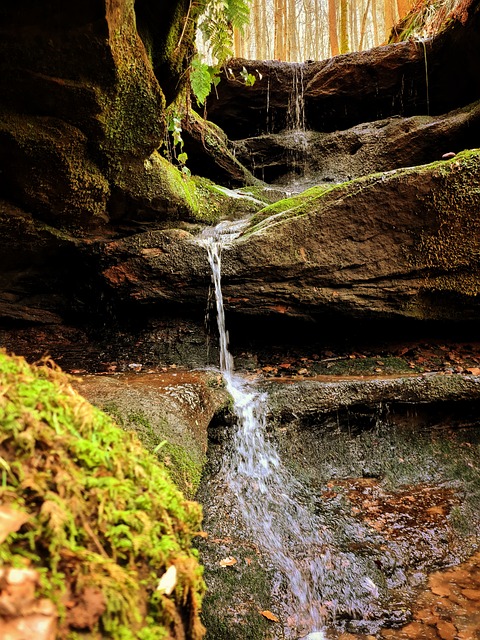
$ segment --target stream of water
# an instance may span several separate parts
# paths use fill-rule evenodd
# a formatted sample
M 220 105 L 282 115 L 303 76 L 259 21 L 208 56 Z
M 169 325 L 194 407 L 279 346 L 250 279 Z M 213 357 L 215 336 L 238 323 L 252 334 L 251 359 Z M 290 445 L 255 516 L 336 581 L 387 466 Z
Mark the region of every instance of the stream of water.
M 324 629 L 326 624 L 344 616 L 364 618 L 374 617 L 379 597 L 378 587 L 369 576 L 369 569 L 350 553 L 338 549 L 331 529 L 325 518 L 311 510 L 304 488 L 283 465 L 277 450 L 267 435 L 266 408 L 267 397 L 234 371 L 234 361 L 229 349 L 221 284 L 221 265 L 222 251 L 241 233 L 242 223 L 223 223 L 203 236 L 201 242 L 207 249 L 215 292 L 220 349 L 220 365 L 225 385 L 233 400 L 237 424 L 232 453 L 223 460 L 222 475 L 234 499 L 238 501 L 239 510 L 256 545 L 266 554 L 281 576 L 280 590 L 288 592 L 288 600 L 292 609 L 290 618 L 295 620 L 295 629 L 309 640 L 320 640 L 326 637 Z

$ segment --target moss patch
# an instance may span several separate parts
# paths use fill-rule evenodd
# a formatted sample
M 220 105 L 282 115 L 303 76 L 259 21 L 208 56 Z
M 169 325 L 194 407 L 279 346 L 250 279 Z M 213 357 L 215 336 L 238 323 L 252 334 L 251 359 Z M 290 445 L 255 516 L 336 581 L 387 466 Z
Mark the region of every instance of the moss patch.
M 182 446 L 172 441 L 169 435 L 170 429 L 165 418 L 159 418 L 157 425 L 153 426 L 148 416 L 141 410 L 124 413 L 116 403 L 108 403 L 101 408 L 114 418 L 117 424 L 126 430 L 134 430 L 147 450 L 154 454 L 164 466 L 173 481 L 187 497 L 194 498 L 200 482 L 205 457 L 200 458 L 195 450 L 194 444 L 186 439 Z
M 63 226 L 97 224 L 107 220 L 106 208 L 110 190 L 106 179 L 89 156 L 88 141 L 84 134 L 78 129 L 56 118 L 38 117 L 1 113 L 0 118 L 0 161 L 3 167 L 3 177 L 5 182 L 15 195 L 15 202 L 24 208 L 39 213 L 44 220 Z
M 480 154 L 478 150 L 462 152 L 447 163 L 437 163 L 434 174 L 438 186 L 424 199 L 434 213 L 434 226 L 422 234 L 417 245 L 417 261 L 426 265 L 429 271 L 425 284 L 425 290 L 452 291 L 468 296 L 477 296 L 480 292 L 480 220 L 477 213 L 480 203 L 479 158 Z
M 424 165 L 404 168 L 362 176 L 353 180 L 331 186 L 319 186 L 313 187 L 299 194 L 281 200 L 262 209 L 251 219 L 250 226 L 246 233 L 256 232 L 289 219 L 310 213 L 316 207 L 323 207 L 340 198 L 354 198 L 365 189 L 369 188 L 379 182 L 408 180 L 409 175 L 431 174 L 435 177 L 444 180 L 458 174 L 460 185 L 464 187 L 460 194 L 432 194 L 433 205 L 439 205 L 445 210 L 455 205 L 459 206 L 462 192 L 474 202 L 478 202 L 479 187 L 476 183 L 480 152 L 474 149 L 460 153 L 450 160 L 443 160 Z M 443 185 L 439 183 L 439 192 Z
M 77 601 L 89 587 L 101 590 L 107 607 L 93 630 L 93 637 L 152 640 L 169 637 L 201 638 L 204 632 L 198 616 L 204 588 L 202 572 L 190 543 L 200 528 L 201 511 L 197 504 L 186 501 L 173 484 L 164 468 L 145 450 L 135 436 L 118 428 L 108 416 L 92 406 L 72 389 L 66 376 L 47 361 L 40 367 L 29 366 L 23 359 L 0 353 L 0 451 L 2 504 L 13 507 L 27 514 L 30 519 L 16 532 L 10 534 L 0 548 L 2 564 L 21 567 L 32 565 L 41 571 L 40 595 L 52 598 L 59 606 L 63 626 L 62 637 L 75 638 L 68 626 L 68 611 L 63 604 L 67 601 Z M 178 583 L 170 597 L 155 589 L 160 578 L 172 564 L 177 568 Z

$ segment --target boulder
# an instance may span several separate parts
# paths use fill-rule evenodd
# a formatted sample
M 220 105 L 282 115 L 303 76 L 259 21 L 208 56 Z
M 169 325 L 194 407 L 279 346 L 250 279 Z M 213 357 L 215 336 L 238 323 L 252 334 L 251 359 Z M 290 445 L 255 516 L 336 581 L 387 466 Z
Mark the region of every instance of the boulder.
M 358 320 L 378 318 L 462 321 L 479 319 L 479 222 L 476 215 L 479 204 L 479 178 L 480 152 L 462 152 L 450 160 L 368 176 L 330 188 L 317 187 L 297 196 L 266 207 L 253 218 L 248 229 L 223 252 L 222 285 L 226 311 L 256 317 L 318 320 L 330 313 Z M 97 245 L 96 266 L 110 298 L 149 314 L 155 307 L 191 309 L 204 308 L 210 276 L 205 249 L 189 232 L 176 230 L 146 232 L 121 240 Z
M 219 127 L 204 119 L 191 109 L 182 122 L 182 137 L 184 144 L 184 150 L 188 156 L 188 167 L 194 174 L 208 178 L 219 184 L 229 187 L 242 187 L 246 185 L 256 185 L 260 183 L 241 163 L 236 157 L 235 152 L 225 134 Z
M 345 181 L 371 173 L 424 164 L 438 160 L 446 153 L 456 153 L 466 148 L 480 146 L 480 102 L 439 116 L 412 116 L 408 118 L 395 117 L 357 125 L 349 129 L 334 132 L 296 131 L 268 134 L 234 142 L 236 158 L 265 181 L 295 186 L 295 179 L 305 188 L 310 185 Z
M 306 128 L 318 131 L 331 131 L 349 128 L 357 124 L 387 118 L 393 115 L 438 115 L 466 105 L 480 98 L 477 79 L 480 72 L 480 38 L 478 0 L 471 0 L 463 21 L 454 19 L 447 29 L 437 37 L 420 41 L 409 41 L 342 55 L 321 62 L 289 63 L 274 61 L 250 61 L 242 59 L 231 60 L 224 71 L 215 95 L 211 95 L 207 102 L 208 118 L 223 128 L 231 139 L 241 139 L 265 133 L 275 133 L 287 127 L 296 128 L 295 123 L 288 119 L 288 113 L 294 111 L 299 100 L 304 102 L 304 120 Z M 247 87 L 242 81 L 241 74 L 243 67 L 256 78 L 255 85 Z
M 89 375 L 75 381 L 74 385 L 81 395 L 98 407 L 111 415 L 122 428 L 136 432 L 146 448 L 155 454 L 168 469 L 173 479 L 187 497 L 194 497 L 206 459 L 208 426 L 216 411 L 228 403 L 228 395 L 223 388 L 220 376 L 212 372 L 189 372 L 171 369 L 165 373 L 133 374 L 114 377 Z
M 56 0 L 50 0 L 39 8 L 28 2 L 15 3 L 8 0 L 0 8 L 0 112 L 2 152 L 0 156 L 0 196 L 37 217 L 54 223 L 58 227 L 81 227 L 105 225 L 110 219 L 117 220 L 120 215 L 136 219 L 135 206 L 144 207 L 144 195 L 138 193 L 140 181 L 149 184 L 149 176 L 143 164 L 162 143 L 166 132 L 164 110 L 183 87 L 186 68 L 192 55 L 196 8 L 191 14 L 188 1 L 162 2 L 123 0 L 113 3 L 100 0 L 84 3 L 75 0 L 67 6 Z M 170 194 L 167 184 L 156 196 L 156 216 L 161 219 L 171 208 L 176 194 Z M 180 211 L 188 209 L 188 202 L 182 201 Z

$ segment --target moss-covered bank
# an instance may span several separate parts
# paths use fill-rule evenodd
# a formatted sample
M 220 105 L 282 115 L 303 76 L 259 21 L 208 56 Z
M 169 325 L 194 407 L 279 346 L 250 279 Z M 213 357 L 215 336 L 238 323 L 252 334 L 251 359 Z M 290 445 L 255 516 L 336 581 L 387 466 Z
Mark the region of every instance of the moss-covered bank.
M 163 638 L 202 638 L 204 631 L 199 619 L 199 611 L 204 588 L 201 568 L 190 542 L 200 529 L 201 511 L 198 505 L 185 499 L 156 460 L 144 450 L 135 436 L 118 428 L 109 417 L 91 405 L 73 390 L 67 377 L 48 361 L 37 367 L 29 366 L 23 359 L 0 353 L 0 390 L 1 504 L 26 514 L 28 519 L 18 530 L 10 533 L 0 548 L 0 560 L 6 566 L 37 568 L 42 576 L 38 595 L 51 598 L 59 608 L 59 638 L 77 638 L 69 626 L 69 613 L 89 587 L 99 590 L 105 606 L 96 623 L 90 626 L 91 638 L 151 640 Z M 159 580 L 172 565 L 176 568 L 177 582 L 170 596 L 158 589 Z

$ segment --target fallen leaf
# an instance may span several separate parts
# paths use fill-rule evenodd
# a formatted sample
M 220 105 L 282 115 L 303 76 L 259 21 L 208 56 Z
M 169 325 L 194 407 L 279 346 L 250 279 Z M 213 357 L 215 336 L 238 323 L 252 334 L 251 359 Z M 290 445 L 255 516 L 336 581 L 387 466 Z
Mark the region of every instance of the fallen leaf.
M 173 591 L 177 583 L 177 569 L 173 564 L 162 576 L 160 579 L 156 590 L 166 595 L 170 595 Z
M 246 564 L 250 566 L 252 563 L 252 562 L 251 558 L 247 557 L 245 559 Z
M 480 375 L 480 368 L 472 367 L 471 368 L 467 368 L 467 371 L 473 375 Z
M 279 618 L 269 610 L 258 611 L 264 617 L 274 622 L 279 622 Z
M 439 585 L 432 587 L 431 591 L 436 595 L 443 597 L 448 597 L 452 595 L 451 589 L 450 589 L 448 585 Z
M 480 600 L 480 590 L 476 589 L 462 589 L 462 594 L 467 598 L 471 600 Z
M 454 640 L 457 635 L 457 630 L 455 626 L 451 622 L 444 620 L 439 620 L 436 625 L 437 629 L 439 635 L 442 640 Z
M 29 516 L 26 514 L 14 509 L 12 509 L 6 506 L 0 506 L 0 543 L 3 543 L 10 533 L 18 531 L 23 524 L 29 520 Z
M 229 557 L 223 559 L 219 561 L 220 566 L 224 567 L 236 565 L 237 561 L 233 556 L 229 556 Z

